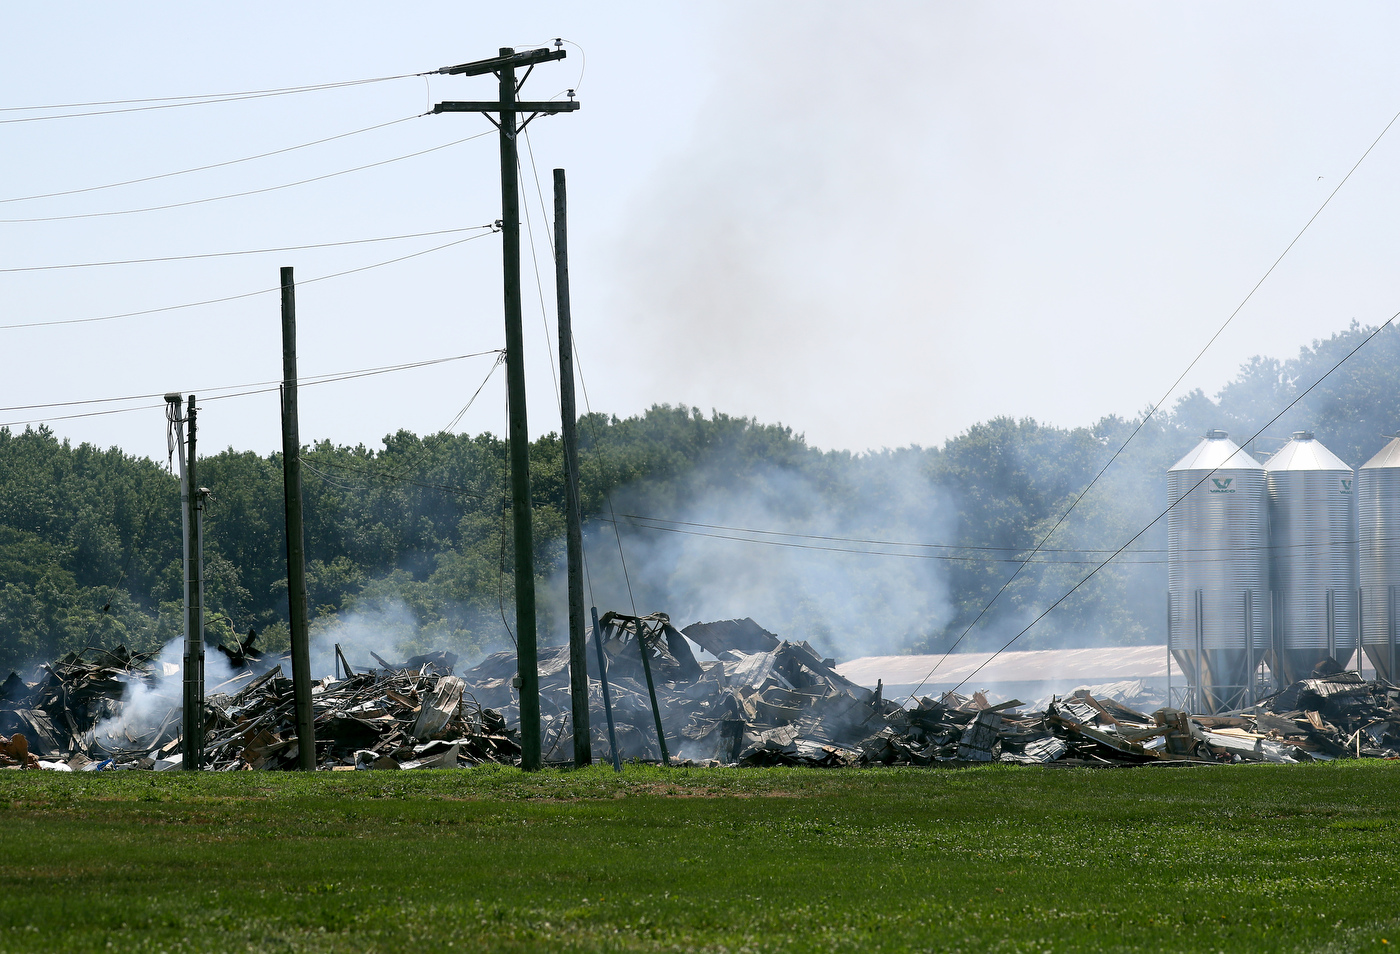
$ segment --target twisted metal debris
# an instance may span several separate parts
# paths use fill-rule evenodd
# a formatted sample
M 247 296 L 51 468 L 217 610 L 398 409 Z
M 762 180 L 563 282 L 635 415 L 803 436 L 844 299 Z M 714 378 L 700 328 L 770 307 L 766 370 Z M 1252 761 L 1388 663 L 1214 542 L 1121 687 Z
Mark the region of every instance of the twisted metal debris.
M 784 641 L 749 619 L 697 624 L 678 631 L 663 613 L 643 617 L 605 614 L 599 628 L 621 758 L 660 762 L 662 743 L 679 764 L 820 767 L 986 763 L 1125 765 L 1182 762 L 1303 761 L 1361 757 L 1400 758 L 1400 688 L 1330 665 L 1244 711 L 1200 716 L 1161 706 L 1149 714 L 1133 707 L 1129 684 L 1075 692 L 1030 712 L 1018 699 L 995 704 L 982 693 L 926 697 L 904 706 L 846 679 L 805 641 Z M 515 655 L 505 651 L 456 676 L 452 654 L 438 653 L 352 671 L 348 664 L 313 687 L 318 767 L 331 770 L 393 770 L 466 766 L 489 762 L 518 764 L 520 754 Z M 11 674 L 0 687 L 0 768 L 67 770 L 168 769 L 179 765 L 180 699 L 156 691 L 169 674 L 153 654 L 133 654 L 121 648 L 73 653 L 43 667 L 35 683 Z M 238 647 L 243 669 L 209 693 L 205 710 L 205 746 L 210 770 L 294 769 L 298 763 L 293 692 L 282 663 Z M 562 762 L 572 748 L 567 646 L 541 649 L 539 663 L 546 761 Z M 610 754 L 596 656 L 589 674 L 593 753 L 600 759 Z

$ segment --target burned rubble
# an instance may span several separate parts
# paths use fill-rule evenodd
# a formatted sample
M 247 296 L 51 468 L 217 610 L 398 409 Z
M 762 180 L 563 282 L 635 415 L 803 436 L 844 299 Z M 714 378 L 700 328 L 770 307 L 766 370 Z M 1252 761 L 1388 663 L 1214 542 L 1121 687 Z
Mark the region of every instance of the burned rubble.
M 43 667 L 43 678 L 31 685 L 12 674 L 0 695 L 0 736 L 9 736 L 8 748 L 0 747 L 0 768 L 20 761 L 8 752 L 16 738 L 38 768 L 81 770 L 178 768 L 181 763 L 179 686 L 151 655 L 132 655 L 120 648 L 114 651 L 88 650 Z M 477 706 L 460 678 L 450 674 L 455 655 L 433 654 L 372 670 L 345 671 L 318 681 L 313 690 L 318 765 L 328 768 L 414 768 L 515 760 L 520 753 L 517 731 L 507 727 L 500 714 Z M 210 688 L 205 704 L 206 769 L 295 769 L 298 761 L 292 681 L 285 674 L 286 660 L 275 660 L 260 673 L 245 667 L 227 682 Z M 124 711 L 125 704 L 144 687 L 149 698 L 139 714 Z
M 1034 705 L 949 692 L 901 704 L 845 678 L 807 642 L 783 640 L 749 619 L 694 624 L 678 630 L 662 612 L 639 618 L 609 612 L 589 639 L 590 738 L 595 758 L 608 759 L 615 738 L 618 758 L 671 764 L 820 767 L 986 763 L 1124 766 L 1177 762 L 1295 762 L 1363 757 L 1400 758 L 1400 689 L 1330 665 L 1245 710 L 1208 716 L 1141 704 L 1148 699 L 1129 683 L 1084 689 Z M 353 669 L 338 650 L 335 671 L 312 688 L 318 765 L 329 770 L 391 770 L 519 763 L 518 685 L 514 652 L 497 653 L 457 675 L 451 653 L 431 653 L 395 663 L 373 654 L 377 667 Z M 41 668 L 36 682 L 12 674 L 0 687 L 0 768 L 71 770 L 168 769 L 181 766 L 178 667 L 120 648 L 71 654 Z M 286 661 L 259 655 L 248 639 L 226 655 L 241 662 L 233 678 L 208 690 L 205 712 L 206 769 L 294 769 L 298 762 L 293 693 Z M 539 650 L 543 747 L 546 762 L 564 763 L 573 751 L 567 646 Z M 613 724 L 610 735 L 597 656 L 603 656 Z

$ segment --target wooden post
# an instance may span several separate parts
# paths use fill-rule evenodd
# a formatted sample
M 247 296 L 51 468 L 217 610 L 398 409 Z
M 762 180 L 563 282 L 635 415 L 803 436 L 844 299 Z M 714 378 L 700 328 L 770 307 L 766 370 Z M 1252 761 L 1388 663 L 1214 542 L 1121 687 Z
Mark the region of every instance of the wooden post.
M 613 764 L 616 772 L 621 772 L 621 763 L 616 738 L 614 717 L 611 703 L 605 654 L 603 649 L 602 634 L 596 606 L 591 608 L 591 614 L 600 674 L 600 680 L 608 729 Z
M 315 771 L 316 765 L 309 645 L 298 408 L 295 301 L 293 267 L 283 267 L 280 272 L 282 297 L 281 308 L 284 377 L 281 391 L 285 519 L 292 675 L 298 744 L 298 767 L 304 771 Z
M 566 485 L 566 522 L 567 578 L 571 692 L 575 767 L 581 767 L 592 763 L 584 604 L 583 558 L 578 456 L 567 245 L 567 207 L 565 170 L 556 168 L 553 172 L 554 191 L 556 283 L 560 370 L 562 436 Z
M 564 59 L 564 49 L 516 52 L 513 48 L 501 48 L 497 57 L 436 70 L 437 74 L 471 76 L 494 73 L 500 82 L 498 102 L 452 101 L 435 104 L 433 112 L 474 112 L 498 114 L 501 182 L 505 332 L 514 543 L 517 649 L 520 701 L 522 768 L 529 771 L 541 768 L 540 709 L 537 644 L 537 622 L 533 557 L 533 539 L 529 473 L 529 443 L 526 410 L 520 282 L 518 166 L 516 137 L 523 126 L 516 121 L 521 112 L 527 113 L 527 123 L 537 115 L 576 111 L 580 105 L 571 96 L 568 101 L 526 102 L 518 101 L 517 67 L 526 67 L 526 78 L 536 64 Z
M 185 422 L 188 426 L 184 451 L 184 500 L 186 511 L 186 590 L 185 594 L 186 626 L 183 660 L 182 735 L 182 770 L 201 770 L 204 762 L 204 695 L 203 691 L 204 635 L 202 595 L 202 492 L 197 481 L 196 462 L 196 397 L 192 393 L 188 398 Z
M 516 626 L 520 703 L 522 768 L 527 771 L 538 770 L 542 765 L 537 647 L 537 628 L 529 465 L 529 441 L 527 419 L 520 281 L 520 221 L 518 187 L 516 103 L 516 72 L 513 63 L 506 59 L 499 72 L 499 122 L 506 357 L 516 609 Z M 502 47 L 501 56 L 507 58 L 515 51 Z
M 646 626 L 639 617 L 634 620 L 636 626 L 638 643 L 641 654 L 644 672 L 654 717 L 663 764 L 669 767 L 669 754 L 653 678 L 649 657 L 645 643 Z

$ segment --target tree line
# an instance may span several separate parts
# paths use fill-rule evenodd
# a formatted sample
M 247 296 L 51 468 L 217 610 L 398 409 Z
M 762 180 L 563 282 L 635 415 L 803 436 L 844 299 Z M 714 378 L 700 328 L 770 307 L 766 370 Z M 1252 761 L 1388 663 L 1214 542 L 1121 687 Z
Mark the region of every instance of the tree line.
M 1354 466 L 1372 456 L 1400 421 L 1400 400 L 1390 371 L 1400 363 L 1400 332 L 1385 330 L 1272 425 L 1268 421 L 1374 330 L 1355 325 L 1284 360 L 1254 358 L 1214 397 L 1194 391 L 1149 420 L 1111 417 L 1074 429 L 1004 416 L 976 425 L 937 448 L 910 447 L 870 454 L 817 450 L 788 427 L 664 404 L 627 419 L 592 413 L 580 420 L 581 492 L 594 597 L 604 609 L 666 610 L 704 616 L 762 606 L 770 629 L 812 641 L 831 655 L 1000 647 L 1165 508 L 1165 470 L 1211 428 L 1225 428 L 1240 440 L 1263 428 L 1252 449 L 1263 455 L 1303 427 Z M 316 443 L 303 449 L 309 599 L 315 626 L 327 627 L 373 611 L 389 645 L 401 651 L 445 647 L 469 656 L 508 645 L 513 622 L 506 440 L 491 434 L 420 436 L 402 430 L 373 447 Z M 182 631 L 179 482 L 163 462 L 64 441 L 40 427 L 0 433 L 0 669 L 28 665 L 89 646 L 157 648 Z M 225 644 L 254 629 L 267 650 L 286 646 L 287 613 L 281 455 L 230 450 L 200 458 L 200 482 L 212 490 L 204 525 L 207 632 Z M 1126 553 L 1020 638 L 1016 648 L 1160 642 L 1165 610 L 1165 525 L 1159 520 Z M 530 445 L 542 631 L 561 637 L 564 491 L 561 441 L 551 433 Z M 1088 494 L 1083 490 L 1134 429 L 1138 435 Z

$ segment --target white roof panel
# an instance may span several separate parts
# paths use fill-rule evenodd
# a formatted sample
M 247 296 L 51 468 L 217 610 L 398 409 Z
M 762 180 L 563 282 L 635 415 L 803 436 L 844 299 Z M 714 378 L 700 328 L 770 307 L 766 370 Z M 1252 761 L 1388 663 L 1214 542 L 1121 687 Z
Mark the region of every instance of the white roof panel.
M 851 660 L 836 667 L 838 673 L 857 684 L 873 688 L 880 679 L 888 686 L 912 686 L 928 678 L 929 685 L 942 685 L 971 678 L 979 686 L 1013 682 L 1042 682 L 1069 680 L 1097 683 L 1128 679 L 1165 679 L 1167 674 L 1166 645 L 1159 644 L 1051 650 L 1004 652 L 994 658 L 992 652 L 956 653 L 944 657 L 939 655 L 872 656 Z

